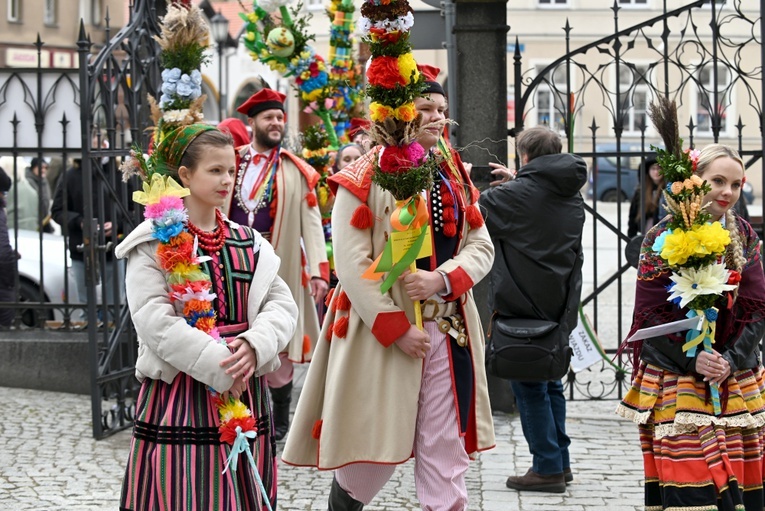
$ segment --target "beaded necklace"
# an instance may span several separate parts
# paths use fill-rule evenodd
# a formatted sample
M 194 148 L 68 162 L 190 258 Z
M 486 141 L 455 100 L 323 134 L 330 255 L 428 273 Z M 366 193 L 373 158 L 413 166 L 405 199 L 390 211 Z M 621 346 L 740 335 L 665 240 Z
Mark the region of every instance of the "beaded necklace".
M 199 246 L 204 250 L 208 252 L 215 252 L 220 250 L 225 243 L 225 234 L 223 214 L 216 208 L 216 228 L 210 232 L 204 231 L 197 227 L 189 220 L 187 224 L 188 231 L 193 235 L 197 237 Z

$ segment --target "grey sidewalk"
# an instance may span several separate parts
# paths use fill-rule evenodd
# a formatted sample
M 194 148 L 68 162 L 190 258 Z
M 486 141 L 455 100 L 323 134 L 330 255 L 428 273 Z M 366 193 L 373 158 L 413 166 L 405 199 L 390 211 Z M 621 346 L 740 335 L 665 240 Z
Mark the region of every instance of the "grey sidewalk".
M 122 477 L 130 440 L 130 431 L 125 431 L 103 441 L 92 440 L 90 425 L 90 400 L 88 396 L 5 388 L 0 390 L 0 511 L 53 510 L 85 511 L 117 509 Z M 498 447 L 481 455 L 469 470 L 467 478 L 471 509 L 490 511 L 529 511 L 642 510 L 642 464 L 635 426 L 617 418 L 613 413 L 616 401 L 576 401 L 569 403 L 568 431 L 572 438 L 571 457 L 575 480 L 565 494 L 521 493 L 505 488 L 504 481 L 508 475 L 525 472 L 530 464 L 530 456 L 522 435 L 519 416 L 494 415 Z M 326 496 L 332 475 L 313 470 L 289 467 L 279 464 L 279 510 L 326 510 Z M 411 462 L 399 467 L 392 479 L 366 510 L 417 510 Z

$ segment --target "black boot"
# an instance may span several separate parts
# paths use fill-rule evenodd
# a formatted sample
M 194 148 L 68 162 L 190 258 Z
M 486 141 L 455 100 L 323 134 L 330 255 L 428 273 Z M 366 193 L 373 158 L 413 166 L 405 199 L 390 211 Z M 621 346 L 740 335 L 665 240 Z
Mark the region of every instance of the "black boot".
M 286 435 L 289 428 L 289 416 L 293 383 L 291 382 L 281 388 L 271 388 L 272 405 L 273 413 L 274 435 L 276 440 L 282 440 Z
M 352 498 L 337 482 L 334 477 L 332 484 L 328 500 L 328 511 L 360 511 L 364 508 L 362 503 Z

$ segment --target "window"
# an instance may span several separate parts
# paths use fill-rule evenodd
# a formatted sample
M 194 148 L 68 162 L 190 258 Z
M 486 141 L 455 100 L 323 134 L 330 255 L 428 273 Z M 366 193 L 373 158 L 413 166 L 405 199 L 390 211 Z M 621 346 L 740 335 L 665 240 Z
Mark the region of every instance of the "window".
M 9 22 L 21 22 L 21 0 L 8 0 L 8 5 L 7 3 L 8 11 L 7 13 Z
M 568 4 L 568 0 L 538 0 L 539 5 L 540 7 L 561 6 L 567 6 Z
M 648 0 L 618 0 L 619 7 L 620 6 L 647 6 L 648 4 Z
M 45 0 L 44 7 L 44 23 L 47 25 L 55 25 L 57 21 L 57 0 Z
M 695 119 L 697 135 L 711 135 L 714 121 L 712 113 L 716 112 L 719 116 L 720 133 L 726 133 L 730 127 L 728 121 L 731 112 L 732 94 L 729 69 L 718 65 L 717 74 L 717 84 L 714 80 L 714 67 L 711 63 L 702 67 L 698 74 L 699 87 L 696 91 L 696 114 Z M 713 107 L 715 88 L 717 92 L 717 106 Z
M 90 16 L 91 24 L 97 26 L 101 24 L 102 20 L 102 8 L 101 10 L 103 0 L 90 0 Z
M 537 125 L 545 125 L 562 133 L 565 133 L 565 123 L 566 107 L 567 103 L 564 99 L 566 92 L 566 72 L 565 65 L 560 65 L 553 70 L 547 70 L 545 76 L 537 89 L 535 102 L 537 119 Z M 539 64 L 536 68 L 537 74 L 544 72 L 547 66 Z
M 647 111 L 651 98 L 650 87 L 650 69 L 645 65 L 632 65 L 624 63 L 619 66 L 619 95 L 617 107 L 622 114 L 622 127 L 625 134 L 632 135 L 639 135 L 641 126 L 650 126 Z

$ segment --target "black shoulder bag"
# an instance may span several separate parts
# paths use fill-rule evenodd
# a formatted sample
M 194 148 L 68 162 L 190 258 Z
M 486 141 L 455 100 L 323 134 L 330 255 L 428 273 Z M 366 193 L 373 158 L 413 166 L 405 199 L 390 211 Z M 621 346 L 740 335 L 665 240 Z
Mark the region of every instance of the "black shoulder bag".
M 571 310 L 576 310 L 580 296 L 581 284 L 577 285 L 577 278 L 581 273 L 582 259 L 581 248 L 577 260 L 569 278 L 566 304 L 561 319 L 557 322 L 537 319 L 515 318 L 503 316 L 495 311 L 492 317 L 488 334 L 485 362 L 488 373 L 499 378 L 520 381 L 548 381 L 559 380 L 568 372 L 572 351 L 568 341 L 571 327 L 568 323 L 567 318 Z

